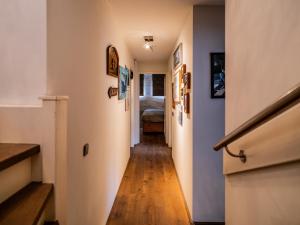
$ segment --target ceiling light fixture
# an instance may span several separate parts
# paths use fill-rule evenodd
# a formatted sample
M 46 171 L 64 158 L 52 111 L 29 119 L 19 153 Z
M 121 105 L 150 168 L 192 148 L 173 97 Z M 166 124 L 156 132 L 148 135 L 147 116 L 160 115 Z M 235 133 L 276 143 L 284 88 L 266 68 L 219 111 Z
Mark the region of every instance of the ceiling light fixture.
M 150 50 L 153 51 L 153 46 L 154 48 L 153 43 L 154 41 L 153 36 L 144 36 L 144 40 L 145 42 L 144 47 L 146 50 Z

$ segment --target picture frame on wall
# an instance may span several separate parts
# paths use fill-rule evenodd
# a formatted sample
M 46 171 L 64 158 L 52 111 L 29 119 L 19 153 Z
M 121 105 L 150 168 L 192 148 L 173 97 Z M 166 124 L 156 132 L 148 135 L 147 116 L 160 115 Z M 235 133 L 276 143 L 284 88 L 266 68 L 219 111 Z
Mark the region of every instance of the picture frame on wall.
M 126 98 L 127 92 L 128 83 L 129 75 L 129 70 L 127 68 L 120 66 L 119 67 L 119 71 L 118 88 L 118 99 L 121 100 Z
M 119 75 L 119 57 L 117 49 L 112 45 L 110 45 L 107 47 L 106 54 L 106 59 L 107 75 L 113 76 L 114 77 L 118 77 Z
M 174 78 L 173 93 L 174 99 L 173 97 L 175 104 L 180 102 L 180 93 L 181 95 L 180 88 L 181 90 L 180 83 L 180 71 L 179 71 L 175 74 Z
M 181 42 L 176 49 L 173 54 L 173 66 L 174 70 L 175 70 L 180 67 L 183 63 L 183 46 Z
M 211 98 L 225 98 L 225 53 L 223 52 L 218 52 L 216 53 L 210 53 L 211 67 Z
M 184 112 L 188 114 L 190 113 L 190 93 L 186 93 L 185 95 L 184 93 Z
M 191 89 L 191 74 L 189 71 L 187 74 L 186 72 L 183 76 L 183 80 L 184 86 L 187 92 L 188 91 Z

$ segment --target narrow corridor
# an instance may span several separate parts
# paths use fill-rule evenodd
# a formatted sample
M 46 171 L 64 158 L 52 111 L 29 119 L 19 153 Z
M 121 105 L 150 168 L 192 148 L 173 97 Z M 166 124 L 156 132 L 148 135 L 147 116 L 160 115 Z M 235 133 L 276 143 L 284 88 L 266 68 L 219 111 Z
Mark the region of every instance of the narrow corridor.
M 171 151 L 164 142 L 164 135 L 145 135 L 141 144 L 137 145 L 133 151 L 131 158 L 128 165 L 118 193 L 108 220 L 107 225 L 186 225 L 190 224 L 188 215 L 174 166 L 171 155 Z

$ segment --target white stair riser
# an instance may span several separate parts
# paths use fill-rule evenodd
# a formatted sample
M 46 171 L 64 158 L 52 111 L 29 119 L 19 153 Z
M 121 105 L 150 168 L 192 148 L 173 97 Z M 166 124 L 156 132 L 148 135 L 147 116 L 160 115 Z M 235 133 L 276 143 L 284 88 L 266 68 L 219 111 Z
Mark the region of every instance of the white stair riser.
M 28 158 L 4 170 L 0 171 L 0 203 L 2 202 L 24 187 L 31 182 L 31 158 Z

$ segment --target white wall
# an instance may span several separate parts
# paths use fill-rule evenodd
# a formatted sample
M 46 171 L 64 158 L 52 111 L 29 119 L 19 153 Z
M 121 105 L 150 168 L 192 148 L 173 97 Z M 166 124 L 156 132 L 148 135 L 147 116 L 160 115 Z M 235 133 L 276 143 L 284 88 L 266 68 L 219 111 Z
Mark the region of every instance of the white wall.
M 231 131 L 274 101 L 296 84 L 300 82 L 300 76 L 298 71 L 300 44 L 300 28 L 299 24 L 300 18 L 300 2 L 293 0 L 268 0 L 264 1 L 256 0 L 226 0 L 226 7 L 226 133 Z M 276 225 L 286 224 L 295 225 L 300 223 L 299 211 L 300 163 L 294 163 L 255 171 L 226 176 L 226 224 L 233 225 L 253 225 Z M 277 146 L 271 143 L 267 151 L 276 150 Z M 286 149 L 287 152 L 292 149 Z
M 215 152 L 212 147 L 218 140 L 224 136 L 225 116 L 225 112 L 224 99 L 211 99 L 210 93 L 210 52 L 224 52 L 225 44 L 225 10 L 224 6 L 194 6 L 193 45 L 193 58 L 194 62 L 193 73 L 193 94 L 194 98 L 193 105 L 193 113 L 194 117 L 193 130 L 193 186 L 193 220 L 200 222 L 221 222 L 225 220 L 224 209 L 225 205 L 224 186 L 224 177 L 222 173 L 222 152 Z
M 0 81 L 0 104 L 13 105 L 23 104 L 24 105 L 34 105 L 39 104 L 38 97 L 46 93 L 46 49 L 47 45 L 46 40 L 46 0 L 12 0 L 8 1 L 1 1 L 0 14 Z
M 48 94 L 64 94 L 69 96 L 69 119 L 68 133 L 69 153 L 68 158 L 69 162 L 69 225 L 80 225 L 84 224 L 95 225 L 105 224 L 109 214 L 123 175 L 130 155 L 130 112 L 125 112 L 125 100 L 119 101 L 116 96 L 109 100 L 106 92 L 110 86 L 118 87 L 118 79 L 110 76 L 106 75 L 106 47 L 110 44 L 114 44 L 118 51 L 121 65 L 134 68 L 133 61 L 127 49 L 119 30 L 114 21 L 116 15 L 112 13 L 111 5 L 105 0 L 67 0 L 57 1 L 48 1 Z M 89 154 L 85 157 L 81 156 L 84 143 L 89 143 L 90 149 Z
M 193 90 L 192 88 L 190 99 L 191 111 L 190 116 L 184 113 L 183 118 L 183 124 L 182 126 L 178 123 L 175 110 L 174 110 L 174 115 L 172 118 L 172 154 L 175 165 L 186 202 L 190 213 L 192 214 L 193 203 L 192 199 L 193 187 L 193 142 L 192 144 L 193 136 L 192 130 L 193 118 Z M 174 52 L 179 43 L 183 43 L 183 63 L 186 64 L 187 71 L 191 73 L 193 78 L 193 8 L 191 7 L 190 11 L 185 21 L 178 39 L 174 48 Z M 172 73 L 166 75 L 172 77 L 172 79 L 166 79 L 169 83 L 168 86 L 171 87 L 171 80 L 173 80 L 172 59 L 172 55 L 169 60 L 169 71 L 172 71 Z M 169 88 L 168 96 L 169 101 L 168 103 L 169 109 L 171 106 L 171 92 Z M 169 115 L 171 118 L 171 110 Z

